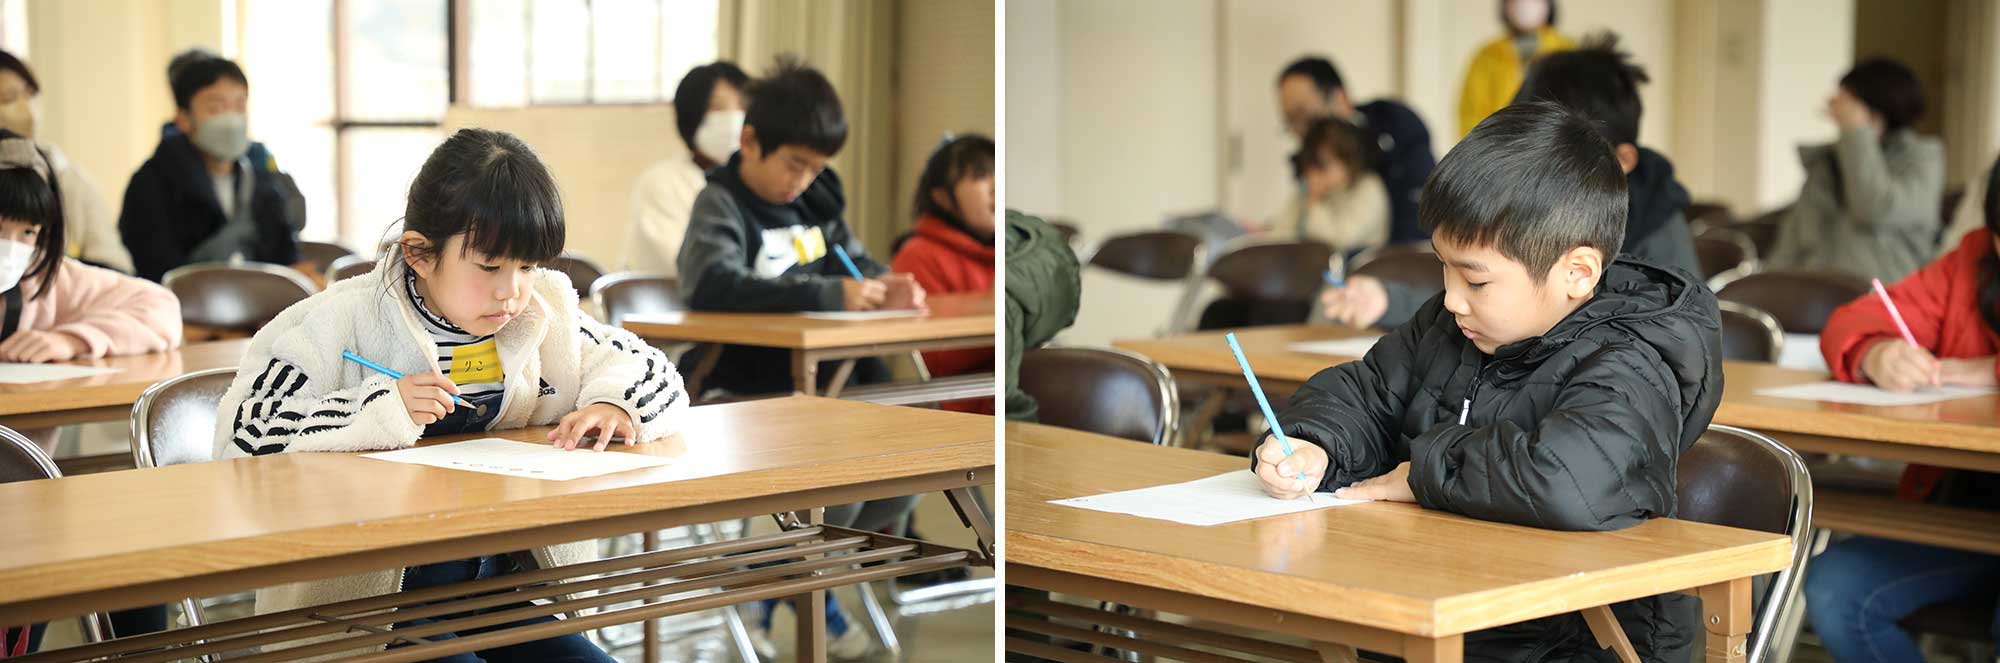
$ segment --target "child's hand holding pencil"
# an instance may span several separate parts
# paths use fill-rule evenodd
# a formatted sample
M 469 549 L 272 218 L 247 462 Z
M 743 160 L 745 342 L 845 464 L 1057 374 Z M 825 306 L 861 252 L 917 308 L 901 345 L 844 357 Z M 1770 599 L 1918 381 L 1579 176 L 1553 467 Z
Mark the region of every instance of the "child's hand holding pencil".
M 1266 436 L 1254 452 L 1257 462 L 1255 474 L 1267 494 L 1280 499 L 1294 499 L 1314 493 L 1321 483 L 1329 462 L 1325 450 L 1315 444 L 1306 443 L 1294 445 L 1289 456 L 1274 436 Z

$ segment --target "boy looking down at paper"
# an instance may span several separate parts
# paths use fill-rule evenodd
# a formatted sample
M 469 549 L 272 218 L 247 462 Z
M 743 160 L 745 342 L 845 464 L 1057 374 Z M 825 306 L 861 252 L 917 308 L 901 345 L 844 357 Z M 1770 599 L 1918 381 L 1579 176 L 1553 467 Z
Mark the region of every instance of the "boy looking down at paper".
M 1621 245 L 1628 208 L 1626 182 L 1611 146 L 1589 120 L 1560 106 L 1544 102 L 1512 105 L 1483 121 L 1443 159 L 1421 195 L 1421 219 L 1445 265 L 1446 291 L 1427 302 L 1412 321 L 1383 338 L 1362 360 L 1323 370 L 1308 381 L 1276 416 L 1294 442 L 1289 458 L 1269 434 L 1254 453 L 1253 469 L 1268 494 L 1287 499 L 1334 487 L 1341 498 L 1403 501 L 1486 520 L 1562 530 L 1614 530 L 1675 513 L 1677 456 L 1704 432 L 1722 395 L 1717 304 L 1706 287 L 1680 273 L 1609 252 Z M 1612 659 L 1612 652 L 1599 648 L 1579 614 L 1569 614 L 1467 635 L 1466 659 L 1518 661 Z M 1642 660 L 1687 662 L 1699 603 L 1687 595 L 1636 599 L 1613 607 Z

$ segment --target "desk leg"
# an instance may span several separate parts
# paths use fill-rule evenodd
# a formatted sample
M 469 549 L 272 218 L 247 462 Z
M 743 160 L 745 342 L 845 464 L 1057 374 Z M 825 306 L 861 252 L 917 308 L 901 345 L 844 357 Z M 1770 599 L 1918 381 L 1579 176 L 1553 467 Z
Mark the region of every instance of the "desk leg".
M 684 378 L 684 382 L 691 404 L 700 398 L 705 380 L 712 372 L 719 359 L 723 346 L 719 344 L 708 343 L 696 345 L 701 349 L 701 358 L 688 374 Z
M 850 378 L 853 370 L 858 360 L 854 358 L 842 359 L 829 381 L 829 385 L 824 395 L 829 398 L 837 398 Z
M 817 360 L 812 354 L 804 350 L 794 350 L 792 354 L 793 362 L 793 371 L 795 382 L 795 390 L 804 395 L 812 396 L 817 394 Z
M 1404 659 L 1409 663 L 1463 663 L 1463 635 L 1455 635 L 1435 639 L 1417 636 L 1406 636 L 1404 646 Z
M 982 554 L 991 559 L 994 553 L 993 549 L 996 544 L 991 524 L 980 507 L 972 488 L 956 488 L 945 491 L 947 498 L 961 519 L 962 524 L 972 530 L 976 538 L 979 550 Z
M 1640 663 L 1635 650 L 1622 626 L 1609 606 L 1599 606 L 1581 611 L 1600 648 L 1611 649 L 1622 663 Z
M 1742 578 L 1700 588 L 1698 592 L 1703 604 L 1703 622 L 1707 630 L 1706 661 L 1710 663 L 1744 663 L 1747 659 L 1746 653 L 1748 637 L 1751 625 L 1751 578 Z
M 817 590 L 798 595 L 791 598 L 796 618 L 796 642 L 794 660 L 804 663 L 827 663 L 826 643 L 827 637 L 825 616 L 826 590 Z M 823 509 L 815 508 L 795 513 L 799 522 L 808 527 L 823 523 Z
M 1208 437 L 1212 430 L 1213 422 L 1226 403 L 1229 392 L 1224 389 L 1216 388 L 1208 390 L 1191 415 L 1181 428 L 1179 446 L 1188 449 L 1202 449 L 1206 445 Z
M 658 634 L 659 620 L 655 619 L 648 619 L 643 622 L 642 659 L 643 663 L 656 663 L 660 660 L 659 655 L 660 642 Z M 644 552 L 652 552 L 660 549 L 659 535 L 657 530 L 649 529 L 642 534 L 642 547 Z M 647 599 L 644 603 L 655 603 L 653 599 Z M 659 584 L 650 581 L 648 585 Z
M 1317 642 L 1312 645 L 1320 656 L 1322 663 L 1359 663 L 1358 653 L 1355 646 L 1325 642 Z

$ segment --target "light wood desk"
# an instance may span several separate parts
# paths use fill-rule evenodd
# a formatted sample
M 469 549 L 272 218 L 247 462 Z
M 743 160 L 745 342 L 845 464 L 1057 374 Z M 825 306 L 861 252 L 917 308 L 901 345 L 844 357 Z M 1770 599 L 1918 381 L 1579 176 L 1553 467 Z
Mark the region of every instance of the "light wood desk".
M 2000 472 L 2000 394 L 1916 406 L 1878 407 L 1758 396 L 1756 392 L 1773 387 L 1830 380 L 1826 373 L 1781 368 L 1766 363 L 1725 361 L 1724 397 L 1712 422 L 1760 431 L 1801 452 L 1853 455 L 1988 472 Z M 2000 555 L 2000 513 L 1892 501 L 1885 497 L 1823 487 L 1815 493 L 1815 527 Z M 1293 343 L 1341 338 L 1360 332 L 1337 327 L 1293 325 L 1236 330 L 1240 343 L 1275 405 L 1320 370 L 1358 358 L 1294 352 L 1286 348 Z M 1176 379 L 1241 389 L 1242 377 L 1220 331 L 1153 339 L 1117 341 L 1114 345 L 1147 356 L 1169 367 Z M 1207 427 L 1199 412 L 1184 430 L 1195 431 Z
M 560 483 L 388 462 L 339 453 L 285 454 L 0 485 L 0 504 L 27 506 L 0 511 L 0 531 L 10 532 L 7 554 L 0 556 L 0 623 L 17 624 L 335 576 L 765 514 L 787 514 L 788 531 L 760 545 L 786 547 L 757 553 L 758 541 L 717 543 L 717 551 L 762 554 L 771 562 L 807 555 L 771 570 L 735 571 L 758 559 L 701 562 L 724 592 L 560 621 L 564 633 L 784 595 L 812 601 L 798 651 L 823 653 L 824 627 L 818 607 L 824 588 L 991 560 L 989 556 L 813 525 L 820 507 L 943 490 L 988 549 L 992 530 L 969 496 L 970 487 L 991 483 L 995 449 L 993 418 L 808 397 L 787 398 L 691 408 L 680 434 L 651 444 L 617 451 L 672 457 L 664 466 Z M 588 569 L 556 569 L 548 580 L 574 580 L 564 573 L 651 572 L 666 596 L 688 576 L 673 569 L 703 555 L 672 550 L 617 558 Z M 272 626 L 267 616 L 129 639 L 141 643 L 183 643 Z M 288 622 L 341 630 L 330 615 L 361 614 L 328 610 L 291 615 Z M 541 442 L 548 428 L 431 439 L 427 445 L 488 435 Z M 920 558 L 857 570 L 834 567 L 836 560 L 892 561 L 898 548 Z M 439 644 L 395 650 L 414 660 L 452 653 Z M 555 634 L 545 628 L 515 637 L 514 643 Z M 391 595 L 373 602 L 391 606 L 411 598 Z M 855 551 L 835 558 L 813 552 Z
M 621 326 L 644 339 L 710 344 L 701 362 L 688 374 L 688 383 L 697 388 L 713 368 L 721 343 L 789 349 L 792 353 L 795 390 L 806 395 L 816 395 L 819 361 L 843 360 L 826 392 L 830 397 L 839 395 L 856 358 L 926 351 L 995 346 L 994 296 L 987 294 L 955 294 L 928 298 L 929 313 L 923 316 L 874 320 L 832 320 L 809 318 L 799 314 L 694 312 L 626 316 Z
M 236 367 L 249 346 L 249 339 L 189 344 L 175 351 L 142 355 L 134 355 L 65 363 L 76 365 L 118 368 L 119 372 L 83 378 L 27 384 L 0 384 L 0 425 L 22 429 L 130 419 L 132 406 L 146 389 L 159 382 L 201 370 Z
M 1007 580 L 1011 584 L 1171 613 L 1314 641 L 1319 652 L 1279 646 L 1265 655 L 1315 661 L 1344 646 L 1397 655 L 1415 663 L 1458 662 L 1468 632 L 1664 593 L 1688 591 L 1703 598 L 1709 661 L 1741 661 L 1751 622 L 1750 577 L 1787 568 L 1792 546 L 1785 536 L 1661 518 L 1618 532 L 1559 532 L 1474 520 L 1409 504 L 1369 503 L 1206 527 L 1052 505 L 1047 501 L 1196 479 L 1246 468 L 1241 458 L 1144 444 L 1051 427 L 1010 422 L 1007 426 Z M 1173 658 L 1175 642 L 1230 645 L 1232 637 L 1113 616 L 1106 624 L 1147 634 L 1149 642 L 1104 642 L 1116 648 Z M 1007 627 L 1085 641 L 1119 636 L 1011 618 Z M 1032 654 L 1045 650 L 1027 639 L 1008 637 L 1008 649 Z

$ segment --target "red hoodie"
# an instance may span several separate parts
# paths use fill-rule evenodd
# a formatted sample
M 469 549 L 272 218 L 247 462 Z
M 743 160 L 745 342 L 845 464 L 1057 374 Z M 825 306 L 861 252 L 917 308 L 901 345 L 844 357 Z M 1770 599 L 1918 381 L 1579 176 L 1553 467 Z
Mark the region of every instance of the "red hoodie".
M 914 234 L 893 258 L 892 271 L 910 273 L 928 293 L 992 292 L 995 278 L 995 255 L 993 247 L 935 217 L 924 217 L 917 223 Z M 989 348 L 925 352 L 922 357 L 934 377 L 994 371 L 994 350 Z M 965 402 L 947 403 L 945 409 L 990 414 L 994 411 L 990 401 Z
M 2000 354 L 2000 336 L 1981 315 L 1977 303 L 1981 279 L 1980 261 L 1995 252 L 1990 232 L 1982 228 L 1966 234 L 1957 248 L 1886 289 L 1919 344 L 1941 359 L 1978 358 Z M 1878 340 L 1900 340 L 1901 333 L 1878 297 L 1870 294 L 1838 308 L 1829 319 L 1821 335 L 1822 352 L 1836 379 L 1846 382 L 1866 382 L 1859 376 L 1863 354 Z M 1897 496 L 1907 499 L 1922 499 L 1931 492 L 1948 471 L 1938 468 L 1911 464 L 1904 472 Z

